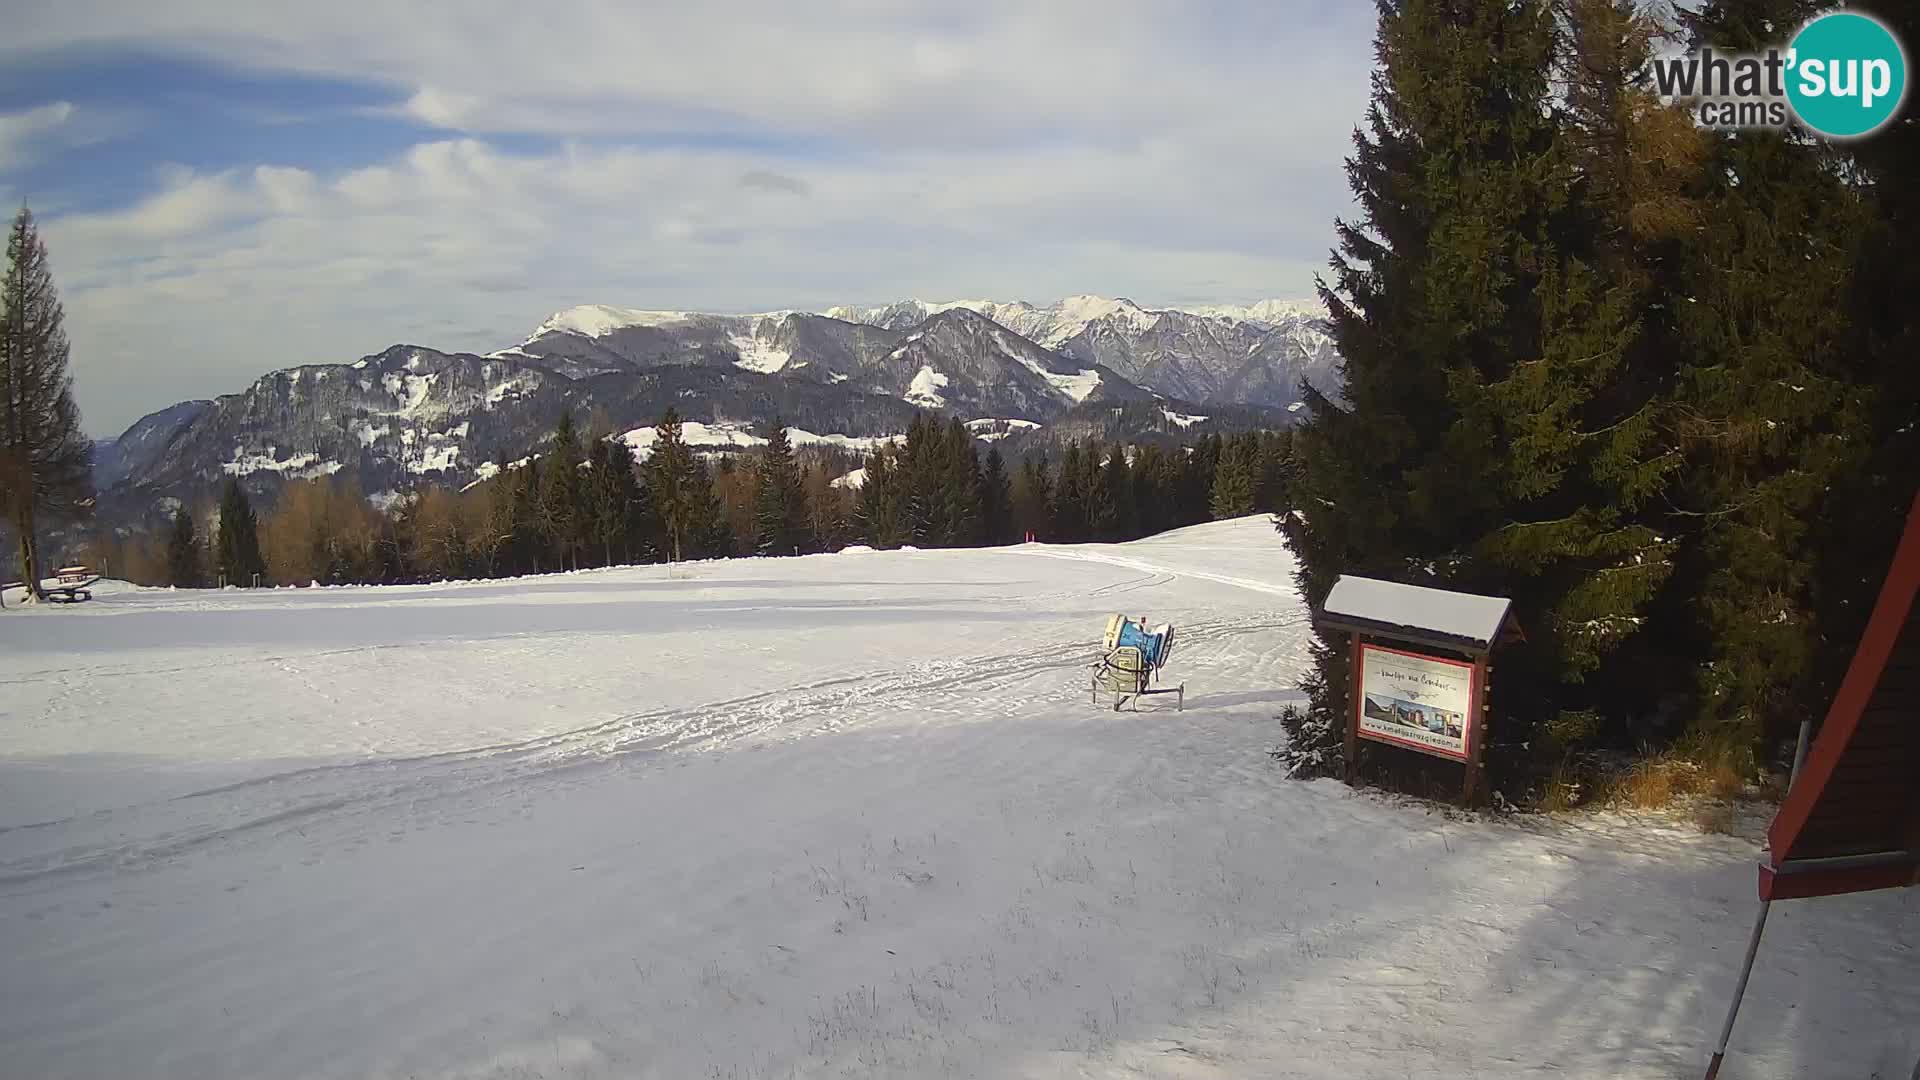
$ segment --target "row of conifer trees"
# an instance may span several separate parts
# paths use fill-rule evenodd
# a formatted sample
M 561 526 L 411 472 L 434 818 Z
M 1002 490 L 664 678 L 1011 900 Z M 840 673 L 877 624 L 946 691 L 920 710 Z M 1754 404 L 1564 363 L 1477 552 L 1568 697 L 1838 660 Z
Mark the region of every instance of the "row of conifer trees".
M 1359 214 L 1338 224 L 1331 278 L 1321 287 L 1344 364 L 1344 402 L 1309 393 L 1309 422 L 1296 432 L 1298 511 L 1284 520 L 1308 603 L 1318 603 L 1343 572 L 1510 597 L 1524 638 L 1495 652 L 1488 743 L 1494 786 L 1518 803 L 1531 794 L 1577 800 L 1582 778 L 1608 755 L 1669 747 L 1745 776 L 1788 755 L 1799 721 L 1822 715 L 1869 612 L 1920 472 L 1920 120 L 1909 114 L 1867 139 L 1836 143 L 1796 130 L 1711 131 L 1648 85 L 1650 59 L 1672 46 L 1736 55 L 1778 46 L 1823 5 L 1791 0 L 1710 0 L 1674 9 L 1626 0 L 1381 0 L 1371 106 L 1347 164 Z M 1342 767 L 1340 733 L 1351 707 L 1345 640 L 1327 637 L 1284 756 L 1304 776 Z M 1867 2 L 1909 42 L 1920 41 L 1920 6 Z M 1382 778 L 1419 758 L 1363 744 L 1359 767 Z
M 670 410 L 658 423 L 644 461 L 625 441 L 595 430 L 583 437 L 569 413 L 527 460 L 501 464 L 486 480 L 461 490 L 428 485 L 378 509 L 349 482 L 327 478 L 290 482 L 260 514 L 236 480 L 226 483 L 217 511 L 179 508 L 167 540 L 120 551 L 116 562 L 133 581 L 180 586 L 398 582 L 512 576 L 588 567 L 750 555 L 788 555 L 832 551 L 857 542 L 878 548 L 980 546 L 1033 540 L 1064 542 L 1128 540 L 1199 521 L 1281 509 L 1287 500 L 1290 440 L 1284 431 L 1207 436 L 1177 447 L 1069 443 L 1055 464 L 1040 452 L 1009 464 L 996 445 L 983 448 L 959 420 L 921 413 L 902 437 L 873 449 L 863 462 L 845 452 L 793 447 L 785 425 L 773 420 L 758 450 L 706 458 L 684 441 L 680 418 Z

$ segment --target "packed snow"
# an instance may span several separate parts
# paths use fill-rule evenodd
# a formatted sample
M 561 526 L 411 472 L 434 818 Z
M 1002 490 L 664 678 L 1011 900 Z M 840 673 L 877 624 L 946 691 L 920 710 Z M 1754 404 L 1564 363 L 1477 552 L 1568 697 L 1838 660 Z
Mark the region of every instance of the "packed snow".
M 250 452 L 243 446 L 236 446 L 233 457 L 222 466 L 224 474 L 231 476 L 243 476 L 262 471 L 279 472 L 291 479 L 309 479 L 332 475 L 343 467 L 340 462 L 320 459 L 319 455 L 311 452 L 295 453 L 285 458 L 279 457 L 279 447 L 270 446 L 263 452 Z
M 936 409 L 946 406 L 946 400 L 939 391 L 949 383 L 949 377 L 935 370 L 931 366 L 923 365 L 915 374 L 904 397 L 910 403 Z
M 686 321 L 693 313 L 678 311 L 649 311 L 602 305 L 581 305 L 555 313 L 543 322 L 534 332 L 533 339 L 549 332 L 567 332 L 589 337 L 600 337 L 619 329 L 637 326 L 664 326 Z
M 1511 603 L 1508 598 L 1471 594 L 1344 574 L 1336 580 L 1322 606 L 1326 613 L 1376 623 L 1422 629 L 1485 644 L 1493 641 L 1506 617 Z
M 1000 419 L 996 418 L 980 418 L 965 422 L 967 429 L 979 440 L 989 442 L 999 441 L 1019 432 L 1037 429 L 1042 426 L 1037 422 L 1015 418 Z
M 1697 1075 L 1722 1015 L 1755 907 L 1756 842 L 1647 818 L 1484 819 L 1283 775 L 1267 754 L 1310 652 L 1291 559 L 1266 518 L 1253 516 L 1121 545 L 847 554 L 657 566 L 433 586 L 202 592 L 104 587 L 78 608 L 0 612 L 0 1073 L 29 1077 L 743 1077 L 766 1076 L 1664 1078 Z M 1776 904 L 1724 1075 L 1752 1078 L 1906 1076 L 1920 1050 L 1920 889 Z M 1186 683 L 1186 709 L 1116 713 L 1089 703 L 1086 666 L 1112 611 L 1175 623 L 1181 635 L 1166 676 Z
M 1194 424 L 1207 421 L 1209 417 L 1205 415 L 1182 414 L 1163 407 L 1161 412 L 1169 422 L 1183 429 L 1190 427 Z
M 681 426 L 681 438 L 687 445 L 703 451 L 747 450 L 766 445 L 766 437 L 754 434 L 746 424 L 727 422 L 706 423 L 686 420 Z M 791 426 L 788 430 L 789 444 L 794 447 L 819 446 L 832 447 L 859 454 L 870 453 L 873 449 L 900 439 L 899 435 L 869 436 L 851 436 L 839 433 L 819 434 Z M 634 450 L 637 459 L 644 461 L 650 456 L 658 438 L 657 427 L 647 426 L 628 431 L 620 437 Z
M 831 481 L 831 487 L 854 491 L 859 491 L 864 487 L 867 475 L 867 471 L 864 467 L 855 469 Z
M 754 321 L 747 329 L 729 334 L 729 340 L 738 354 L 736 365 L 744 369 L 767 374 L 775 373 L 786 367 L 792 358 L 791 350 L 781 348 L 762 338 L 762 332 L 771 333 L 778 323 L 763 326 L 761 321 Z

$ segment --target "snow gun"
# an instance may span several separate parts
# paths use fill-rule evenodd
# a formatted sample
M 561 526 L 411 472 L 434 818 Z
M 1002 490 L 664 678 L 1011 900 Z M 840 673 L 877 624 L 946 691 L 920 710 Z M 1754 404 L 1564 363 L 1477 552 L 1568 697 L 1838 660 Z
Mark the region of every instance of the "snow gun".
M 1139 697 L 1170 693 L 1177 695 L 1177 708 L 1184 708 L 1184 683 L 1172 688 L 1153 688 L 1153 683 L 1171 655 L 1175 634 L 1170 623 L 1150 628 L 1144 616 L 1136 619 L 1116 613 L 1108 621 L 1103 641 L 1104 655 L 1095 663 L 1092 684 L 1093 703 L 1098 704 L 1102 693 L 1112 694 L 1115 712 L 1131 699 L 1137 712 Z

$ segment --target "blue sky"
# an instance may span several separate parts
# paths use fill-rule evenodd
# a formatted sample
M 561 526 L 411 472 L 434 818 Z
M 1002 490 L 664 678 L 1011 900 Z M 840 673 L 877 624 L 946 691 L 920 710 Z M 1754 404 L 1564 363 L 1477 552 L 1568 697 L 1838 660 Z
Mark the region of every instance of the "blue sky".
M 1306 295 L 1327 257 L 1333 216 L 1350 211 L 1341 162 L 1365 101 L 1373 9 L 1364 3 L 976 0 L 963 6 L 891 0 L 738 0 L 700 5 L 468 2 L 312 4 L 66 0 L 13 15 L 0 49 L 0 194 L 41 216 L 68 313 L 76 388 L 89 431 L 104 435 L 179 399 L 235 392 L 266 371 L 298 363 L 345 362 L 400 341 L 483 352 L 514 343 L 551 311 L 578 303 L 730 311 L 968 296 L 1035 300 L 1092 292 L 1169 305 Z

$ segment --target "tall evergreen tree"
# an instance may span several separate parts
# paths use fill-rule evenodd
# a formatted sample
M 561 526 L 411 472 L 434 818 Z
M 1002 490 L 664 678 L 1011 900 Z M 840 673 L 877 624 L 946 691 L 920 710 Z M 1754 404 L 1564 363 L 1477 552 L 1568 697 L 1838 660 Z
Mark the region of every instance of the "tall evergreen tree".
M 170 583 L 179 588 L 198 588 L 203 584 L 199 546 L 195 525 L 192 516 L 184 506 L 175 510 L 167 551 L 167 561 Z
M 992 446 L 987 451 L 980 481 L 982 534 L 984 543 L 994 546 L 1003 545 L 1013 541 L 1013 512 L 1011 487 L 1004 460 L 997 446 Z
M 21 208 L 8 235 L 6 276 L 0 284 L 0 506 L 15 533 L 22 581 L 27 585 L 27 603 L 42 599 L 38 530 L 44 521 L 80 518 L 92 512 L 92 445 L 82 432 L 68 372 L 69 348 L 62 307 L 53 280 L 46 249 L 29 210 Z
M 938 450 L 938 477 L 934 491 L 935 520 L 933 542 L 939 546 L 970 546 L 979 542 L 984 499 L 979 461 L 971 434 L 956 416 L 947 425 Z
M 1215 521 L 1253 514 L 1256 504 L 1258 475 L 1257 436 L 1236 435 L 1224 441 L 1214 475 L 1214 481 L 1209 500 L 1210 511 Z
M 578 568 L 580 552 L 589 533 L 589 516 L 585 477 L 582 471 L 585 459 L 570 409 L 562 409 L 551 447 L 547 455 L 539 508 L 541 525 L 548 544 L 563 568 Z
M 1577 708 L 1603 698 L 1618 680 L 1594 678 L 1633 634 L 1671 568 L 1671 546 L 1642 516 L 1674 464 L 1657 443 L 1651 384 L 1630 364 L 1636 324 L 1630 291 L 1596 270 L 1588 209 L 1576 201 L 1575 158 L 1559 134 L 1551 84 L 1558 41 L 1552 13 L 1540 2 L 1410 0 L 1381 4 L 1373 103 L 1348 168 L 1364 219 L 1339 225 L 1334 287 L 1322 287 L 1345 363 L 1345 410 L 1308 388 L 1309 424 L 1294 440 L 1307 459 L 1300 511 L 1282 520 L 1301 562 L 1302 592 L 1317 605 L 1340 572 L 1509 595 L 1528 641 L 1507 651 L 1493 693 L 1497 737 L 1516 750 L 1559 708 Z M 1347 700 L 1345 657 L 1323 646 L 1310 737 L 1294 739 L 1305 755 L 1335 732 Z
M 265 577 L 266 569 L 259 542 L 257 517 L 237 478 L 229 478 L 223 487 L 216 541 L 216 570 L 227 584 L 249 587 Z
M 676 410 L 669 407 L 656 426 L 656 439 L 645 467 L 645 478 L 663 533 L 663 554 L 672 562 L 681 562 L 688 552 L 705 542 L 704 530 L 710 529 L 714 516 L 711 511 L 711 487 L 703 466 L 683 440 L 681 421 Z
M 1137 527 L 1137 510 L 1131 469 L 1123 446 L 1115 444 L 1109 452 L 1102 470 L 1101 491 L 1112 511 L 1104 517 L 1101 538 L 1111 541 L 1120 541 L 1133 538 Z
M 639 483 L 631 447 L 623 440 L 596 435 L 590 441 L 587 500 L 589 531 L 604 565 L 632 561 L 636 537 L 645 529 L 650 509 L 646 489 Z
M 757 553 L 764 555 L 790 555 L 811 547 L 805 491 L 784 422 L 775 418 L 758 462 L 759 480 L 756 500 L 754 542 Z
M 1016 530 L 1023 541 L 1029 532 L 1039 541 L 1053 538 L 1054 485 L 1046 454 L 1040 453 L 1021 461 L 1020 481 L 1015 493 L 1014 510 Z
M 1866 474 L 1875 449 L 1873 382 L 1898 379 L 1894 365 L 1875 366 L 1850 311 L 1858 265 L 1868 256 L 1872 209 L 1848 180 L 1844 151 L 1825 143 L 1764 130 L 1717 135 L 1711 144 L 1703 196 L 1713 210 L 1689 239 L 1677 324 L 1680 364 L 1670 421 L 1686 466 L 1666 500 L 1677 510 L 1672 527 L 1688 541 L 1683 587 L 1669 611 L 1673 622 L 1694 615 L 1707 652 L 1698 664 L 1696 732 L 1708 743 L 1743 751 L 1789 737 L 1800 715 L 1819 707 L 1804 694 L 1820 644 L 1818 581 L 1825 516 L 1847 520 L 1858 509 L 1830 497 Z M 1812 13 L 1812 5 L 1775 0 L 1725 0 L 1704 5 L 1691 19 L 1695 46 L 1757 50 Z
M 905 479 L 901 473 L 899 449 L 883 446 L 872 452 L 864 467 L 864 480 L 859 491 L 856 513 L 856 526 L 865 542 L 877 548 L 894 548 L 906 543 L 911 536 L 905 513 Z
M 1052 538 L 1056 543 L 1079 543 L 1089 538 L 1086 531 L 1088 512 L 1084 479 L 1084 456 L 1078 440 L 1069 442 L 1061 458 L 1059 473 L 1054 485 L 1052 509 Z

